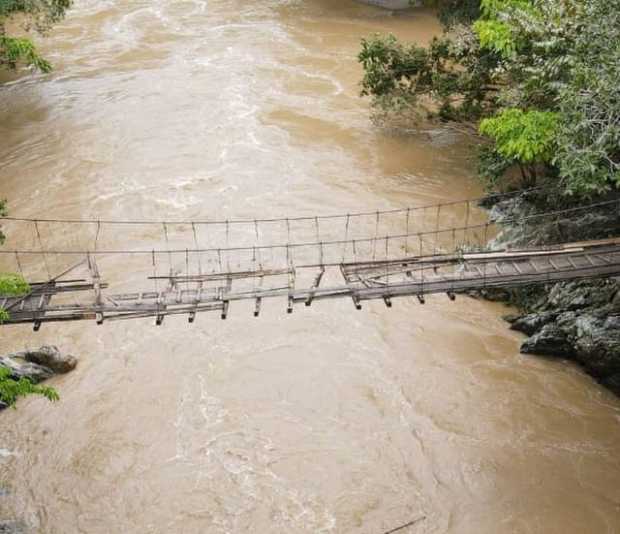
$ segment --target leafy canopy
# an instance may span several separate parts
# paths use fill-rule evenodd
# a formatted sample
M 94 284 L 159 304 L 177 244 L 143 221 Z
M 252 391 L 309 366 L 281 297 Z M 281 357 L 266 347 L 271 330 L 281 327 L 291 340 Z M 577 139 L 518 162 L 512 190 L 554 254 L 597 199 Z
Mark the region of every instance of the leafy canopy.
M 48 399 L 49 401 L 54 402 L 59 400 L 59 396 L 54 388 L 46 386 L 41 386 L 34 384 L 27 378 L 23 378 L 16 380 L 12 379 L 10 370 L 0 366 L 0 401 L 8 406 L 15 407 L 15 404 L 20 397 L 25 397 L 29 395 L 40 395 Z
M 8 27 L 20 26 L 25 33 L 34 31 L 40 34 L 45 34 L 53 24 L 61 20 L 64 16 L 66 11 L 72 4 L 72 0 L 0 0 L 0 68 L 16 69 L 19 64 L 24 64 L 48 73 L 52 68 L 51 64 L 40 55 L 31 39 L 25 36 L 9 35 Z
M 19 296 L 27 294 L 31 291 L 30 285 L 26 281 L 21 275 L 12 273 L 0 274 L 0 296 L 4 297 L 9 296 Z
M 620 186 L 620 0 L 477 0 L 477 20 L 464 17 L 426 47 L 402 44 L 396 38 L 377 35 L 363 41 L 359 59 L 365 68 L 361 94 L 371 96 L 373 109 L 385 116 L 427 116 L 474 126 L 486 140 L 480 151 L 479 169 L 481 177 L 493 185 L 512 178 L 512 168 L 518 168 L 528 185 L 541 176 L 556 183 L 561 192 L 585 196 L 596 194 Z
M 546 163 L 550 161 L 553 155 L 553 147 L 558 125 L 558 114 L 553 112 L 530 111 L 526 112 L 519 109 L 507 109 L 494 117 L 482 120 L 480 124 L 480 132 L 494 140 L 497 151 L 506 158 L 520 161 L 524 163 Z
M 31 288 L 27 281 L 21 275 L 12 273 L 0 274 L 0 297 L 13 297 L 22 296 L 30 293 Z M 10 315 L 4 308 L 0 307 L 0 325 L 10 319 Z

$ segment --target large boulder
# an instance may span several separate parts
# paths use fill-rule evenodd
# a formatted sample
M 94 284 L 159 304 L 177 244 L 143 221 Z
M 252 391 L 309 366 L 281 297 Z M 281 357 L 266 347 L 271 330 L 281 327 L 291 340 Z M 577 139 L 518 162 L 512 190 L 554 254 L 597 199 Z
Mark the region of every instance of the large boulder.
M 521 347 L 521 352 L 525 354 L 532 354 L 550 356 L 556 356 L 570 358 L 575 356 L 575 351 L 570 341 L 563 330 L 554 324 L 546 324 L 540 331 L 535 333 L 524 342 Z
M 56 346 L 43 346 L 36 350 L 27 350 L 19 353 L 26 361 L 47 367 L 56 373 L 63 374 L 69 372 L 75 368 L 77 364 L 77 359 L 71 355 L 65 355 L 60 352 Z
M 572 328 L 573 343 L 576 350 L 576 359 L 586 367 L 593 374 L 598 377 L 610 377 L 620 373 L 620 330 L 619 325 L 620 317 L 597 314 L 585 314 L 576 318 Z
M 546 309 L 561 310 L 577 310 L 586 308 L 601 307 L 608 305 L 613 301 L 614 297 L 618 291 L 618 283 L 612 278 L 607 279 L 583 280 L 571 282 L 555 284 L 548 294 L 545 305 Z
M 23 378 L 28 378 L 33 382 L 37 383 L 49 378 L 54 374 L 52 370 L 44 366 L 34 363 L 28 362 L 23 359 L 11 356 L 0 356 L 0 366 L 9 369 L 12 378 L 16 380 Z
M 30 349 L 0 357 L 0 367 L 4 367 L 10 370 L 12 378 L 18 380 L 22 378 L 29 378 L 32 382 L 37 383 L 49 378 L 55 374 L 66 373 L 74 369 L 77 364 L 77 360 L 74 356 L 62 354 L 55 346 L 43 346 L 38 349 Z
M 510 321 L 511 323 L 511 329 L 522 332 L 530 336 L 534 334 L 548 324 L 555 320 L 558 314 L 552 311 L 546 311 L 548 312 L 532 313 L 517 317 Z
M 22 522 L 13 520 L 0 520 L 0 534 L 26 534 L 26 527 Z

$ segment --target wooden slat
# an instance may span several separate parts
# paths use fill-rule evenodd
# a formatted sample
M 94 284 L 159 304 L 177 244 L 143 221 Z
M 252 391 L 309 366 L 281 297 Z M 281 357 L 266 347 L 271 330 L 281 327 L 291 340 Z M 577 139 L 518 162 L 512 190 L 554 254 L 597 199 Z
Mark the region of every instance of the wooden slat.
M 259 277 L 259 284 L 248 290 L 244 287 L 233 290 L 233 282 L 249 272 L 215 273 L 213 279 L 226 280 L 225 287 L 202 288 L 205 278 L 191 280 L 200 286 L 196 289 L 183 289 L 178 285 L 183 282 L 189 283 L 191 277 L 170 276 L 168 288 L 160 292 L 136 292 L 107 296 L 107 285 L 102 281 L 94 261 L 90 266 L 91 282 L 77 281 L 70 283 L 59 279 L 39 286 L 26 297 L 14 298 L 4 297 L 0 304 L 11 308 L 9 324 L 33 323 L 38 330 L 43 322 L 94 319 L 103 320 L 156 317 L 156 324 L 162 324 L 165 315 L 188 314 L 192 322 L 198 312 L 219 310 L 224 318 L 228 315 L 230 303 L 235 300 L 255 300 L 255 316 L 260 312 L 262 301 L 266 298 L 285 298 L 288 303 L 287 309 L 291 310 L 295 302 L 311 303 L 316 300 L 351 298 L 356 308 L 361 309 L 363 300 L 382 299 L 388 307 L 396 297 L 415 296 L 423 303 L 427 294 L 446 292 L 451 299 L 456 292 L 493 287 L 517 287 L 531 284 L 620 275 L 620 242 L 616 245 L 590 246 L 532 250 L 516 254 L 512 251 L 497 253 L 470 254 L 461 258 L 454 255 L 435 256 L 419 259 L 353 263 L 327 267 L 336 271 L 339 267 L 342 281 L 331 287 L 325 287 L 321 284 L 326 272 L 325 266 L 312 266 L 321 269 L 308 283 L 307 287 L 297 287 L 296 271 L 291 264 L 288 269 L 251 271 L 252 277 L 257 273 L 264 273 Z M 92 291 L 94 299 L 70 304 L 51 301 L 56 295 L 88 290 Z M 288 275 L 288 283 L 270 287 L 263 286 L 269 272 Z

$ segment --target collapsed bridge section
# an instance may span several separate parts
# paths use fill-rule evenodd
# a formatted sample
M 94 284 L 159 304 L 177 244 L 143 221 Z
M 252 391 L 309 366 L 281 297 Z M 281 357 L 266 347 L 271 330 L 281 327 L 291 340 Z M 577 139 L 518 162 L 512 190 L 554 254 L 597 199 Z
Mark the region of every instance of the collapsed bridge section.
M 394 298 L 413 296 L 423 303 L 428 294 L 446 293 L 452 300 L 456 293 L 492 288 L 509 287 L 620 275 L 620 238 L 527 249 L 474 252 L 462 252 L 343 263 L 289 264 L 283 268 L 261 268 L 246 270 L 227 269 L 208 273 L 174 272 L 147 276 L 141 281 L 146 285 L 154 284 L 154 289 L 139 288 L 123 293 L 109 292 L 109 286 L 102 278 L 94 255 L 89 253 L 80 261 L 49 281 L 32 283 L 30 293 L 20 297 L 0 297 L 0 304 L 10 315 L 5 324 L 32 323 L 37 331 L 44 322 L 95 320 L 100 324 L 105 321 L 154 317 L 157 325 L 161 325 L 166 316 L 184 314 L 192 323 L 200 312 L 217 311 L 224 320 L 230 312 L 231 303 L 244 300 L 253 302 L 255 316 L 260 315 L 263 299 L 281 298 L 290 314 L 300 302 L 309 307 L 315 300 L 350 299 L 358 310 L 366 300 L 383 300 L 389 308 Z

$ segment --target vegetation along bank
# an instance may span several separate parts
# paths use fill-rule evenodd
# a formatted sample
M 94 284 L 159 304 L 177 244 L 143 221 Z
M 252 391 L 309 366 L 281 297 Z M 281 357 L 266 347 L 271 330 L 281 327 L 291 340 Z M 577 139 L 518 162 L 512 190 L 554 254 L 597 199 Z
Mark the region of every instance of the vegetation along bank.
M 620 236 L 620 0 L 438 0 L 428 3 L 436 6 L 445 31 L 426 47 L 403 43 L 393 36 L 375 35 L 363 40 L 359 60 L 363 66 L 362 95 L 371 97 L 374 120 L 385 126 L 415 129 L 421 120 L 437 121 L 470 134 L 477 140 L 478 175 L 490 191 L 529 190 L 505 201 L 498 197 L 488 205 L 492 219 L 510 221 L 490 246 L 496 247 L 517 247 Z M 524 352 L 573 359 L 604 384 L 620 395 L 620 282 L 613 278 L 527 287 L 515 290 L 485 292 L 484 296 L 516 304 L 522 313 L 508 317 L 512 328 L 529 336 L 520 349 Z M 512 221 L 551 210 L 564 212 L 551 218 L 531 219 L 529 224 L 516 224 Z

